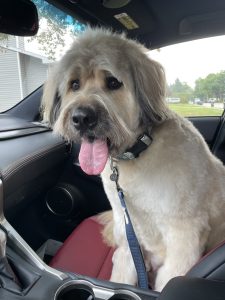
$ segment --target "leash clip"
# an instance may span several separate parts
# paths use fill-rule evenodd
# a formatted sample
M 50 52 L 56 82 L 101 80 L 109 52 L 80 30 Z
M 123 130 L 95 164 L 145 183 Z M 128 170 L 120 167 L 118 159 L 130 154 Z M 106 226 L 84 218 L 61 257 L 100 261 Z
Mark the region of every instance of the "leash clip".
M 119 178 L 119 173 L 117 168 L 114 164 L 114 161 L 112 157 L 110 163 L 110 167 L 112 171 L 112 172 L 110 176 L 110 180 L 115 182 L 116 186 L 118 192 L 123 190 L 120 187 L 118 182 Z

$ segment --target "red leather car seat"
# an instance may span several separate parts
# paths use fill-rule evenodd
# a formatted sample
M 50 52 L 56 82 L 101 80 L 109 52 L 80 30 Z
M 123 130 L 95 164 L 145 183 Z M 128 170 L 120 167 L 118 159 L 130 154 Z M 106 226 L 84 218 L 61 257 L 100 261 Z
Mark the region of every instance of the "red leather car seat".
M 102 239 L 101 232 L 102 226 L 98 221 L 96 217 L 92 217 L 83 221 L 71 234 L 66 240 L 53 259 L 50 264 L 52 267 L 66 271 L 69 271 L 83 275 L 105 280 L 109 280 L 112 268 L 112 257 L 114 249 L 107 246 Z M 225 242 L 224 242 L 203 257 L 185 276 L 191 277 L 206 278 L 214 280 L 221 280 L 225 281 Z
M 96 217 L 90 217 L 82 222 L 70 235 L 66 240 L 63 245 L 59 250 L 51 261 L 49 265 L 55 268 L 96 278 L 105 280 L 109 280 L 111 274 L 112 266 L 112 257 L 114 250 L 105 244 L 102 239 L 101 230 L 103 229 L 102 225 L 98 222 Z

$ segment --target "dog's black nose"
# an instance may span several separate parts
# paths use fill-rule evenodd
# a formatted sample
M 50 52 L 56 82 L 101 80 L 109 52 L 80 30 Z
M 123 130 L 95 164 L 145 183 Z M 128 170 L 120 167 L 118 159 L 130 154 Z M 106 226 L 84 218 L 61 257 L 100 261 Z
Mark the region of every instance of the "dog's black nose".
M 92 108 L 88 107 L 78 107 L 74 112 L 72 116 L 72 118 L 74 125 L 77 130 L 83 130 L 92 129 L 96 126 L 97 122 L 97 115 L 95 111 Z

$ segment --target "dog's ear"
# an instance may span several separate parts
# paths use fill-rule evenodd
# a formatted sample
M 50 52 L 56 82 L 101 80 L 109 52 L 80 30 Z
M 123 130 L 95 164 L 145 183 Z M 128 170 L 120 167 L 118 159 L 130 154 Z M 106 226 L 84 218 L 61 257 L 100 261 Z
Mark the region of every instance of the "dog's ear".
M 44 123 L 45 121 L 52 128 L 58 116 L 58 114 L 61 104 L 61 98 L 59 94 L 58 87 L 58 78 L 56 70 L 53 68 L 49 73 L 48 79 L 47 80 L 44 85 L 43 92 L 43 94 L 41 106 L 41 112 Z
M 157 62 L 149 58 L 144 52 L 139 56 L 133 57 L 133 62 L 131 62 L 131 66 L 133 79 L 135 90 L 135 95 L 139 103 L 141 110 L 141 120 L 145 123 L 159 123 L 166 119 L 168 112 L 168 108 L 165 102 L 166 84 L 165 75 L 163 67 Z

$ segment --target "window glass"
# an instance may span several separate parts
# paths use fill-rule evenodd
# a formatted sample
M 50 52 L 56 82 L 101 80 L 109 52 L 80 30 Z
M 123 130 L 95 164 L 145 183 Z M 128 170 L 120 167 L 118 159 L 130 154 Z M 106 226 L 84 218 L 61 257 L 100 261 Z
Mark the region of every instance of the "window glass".
M 70 46 L 77 34 L 81 32 L 85 29 L 85 25 L 43 0 L 33 0 L 38 9 L 40 22 L 40 28 L 37 36 L 29 38 L 23 37 L 8 36 L 0 33 L 0 112 L 5 111 L 12 107 L 42 84 L 46 78 L 48 68 L 50 64 L 61 57 Z M 225 37 L 221 36 L 178 44 L 158 49 L 150 52 L 150 56 L 154 59 L 158 60 L 164 66 L 167 79 L 167 102 L 170 107 L 183 116 L 217 116 L 223 113 L 225 98 L 225 61 L 224 57 L 225 49 Z
M 43 0 L 33 0 L 38 9 L 40 24 L 38 35 L 34 37 L 19 37 L 2 34 L 0 32 L 0 112 L 6 111 L 19 102 L 37 88 L 45 81 L 49 64 L 60 58 L 70 46 L 77 34 L 85 29 L 85 25 L 76 20 Z
M 169 46 L 156 50 L 150 51 L 149 56 L 158 61 L 164 66 L 167 79 L 167 102 L 171 109 L 184 116 L 219 116 L 223 113 L 225 100 L 225 61 L 224 57 L 225 49 L 225 36 L 221 36 L 217 37 L 209 38 Z

